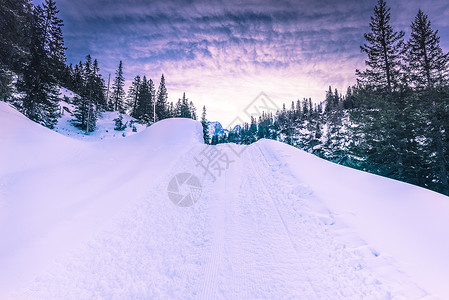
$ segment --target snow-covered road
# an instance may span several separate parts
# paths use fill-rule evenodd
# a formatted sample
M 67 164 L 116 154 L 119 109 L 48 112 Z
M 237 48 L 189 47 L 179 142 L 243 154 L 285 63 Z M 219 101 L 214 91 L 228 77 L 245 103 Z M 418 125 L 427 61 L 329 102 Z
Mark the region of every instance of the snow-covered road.
M 283 168 L 270 150 L 259 143 L 246 149 L 214 183 L 204 176 L 202 196 L 194 206 L 186 208 L 176 206 L 168 199 L 166 191 L 167 183 L 171 176 L 186 170 L 195 170 L 193 157 L 203 149 L 203 145 L 197 145 L 188 150 L 155 185 L 147 189 L 148 193 L 137 202 L 134 208 L 83 247 L 54 265 L 51 270 L 35 279 L 19 296 L 33 298 L 89 298 L 93 297 L 110 298 L 233 299 L 278 298 L 322 299 L 351 298 L 389 299 L 388 289 L 364 268 L 362 258 L 344 249 L 343 245 L 338 243 L 327 228 L 333 220 L 317 216 L 307 204 L 313 199 L 312 193 Z M 223 151 L 227 150 L 225 145 L 218 145 Z
M 421 280 L 394 250 L 407 242 L 407 238 L 372 244 L 378 236 L 387 236 L 386 232 L 363 235 L 365 229 L 377 226 L 379 213 L 371 209 L 372 220 L 363 215 L 363 211 L 351 203 L 325 176 L 336 175 L 334 179 L 338 184 L 358 177 L 361 192 L 370 191 L 372 185 L 360 183 L 366 179 L 375 187 L 379 184 L 390 187 L 391 192 L 410 190 L 416 196 L 410 197 L 409 208 L 414 209 L 413 203 L 422 198 L 435 207 L 423 213 L 433 215 L 435 225 L 448 210 L 446 197 L 407 185 L 333 165 L 285 145 L 264 139 L 248 147 L 233 145 L 208 146 L 222 153 L 227 153 L 233 161 L 214 180 L 199 167 L 196 160 L 204 151 L 199 123 L 188 120 L 169 120 L 161 122 L 140 133 L 126 139 L 87 143 L 64 138 L 43 128 L 35 128 L 20 117 L 8 115 L 18 129 L 45 137 L 30 143 L 39 159 L 22 160 L 20 151 L 2 149 L 3 168 L 0 173 L 0 193 L 2 197 L 0 269 L 0 298 L 39 299 L 262 299 L 431 299 L 435 292 L 444 295 L 444 284 L 439 284 L 436 276 L 428 282 Z M 202 185 L 201 196 L 194 205 L 187 207 L 176 206 L 169 198 L 167 188 L 173 176 L 186 171 L 198 177 Z M 419 270 L 426 276 L 432 272 L 444 276 L 446 261 L 442 261 L 440 270 L 425 257 L 445 252 L 446 243 L 430 239 L 426 242 L 434 252 L 422 257 L 418 250 L 403 257 L 419 257 L 425 260 Z M 327 175 L 321 171 L 322 189 L 305 179 L 322 168 L 329 171 Z M 21 141 L 14 134 L 3 134 L 3 140 L 10 148 Z M 67 152 L 55 162 L 54 154 L 61 152 L 61 146 Z M 55 141 L 60 146 L 45 148 L 49 141 Z M 243 153 L 236 157 L 230 147 Z M 444 234 L 448 229 L 444 227 L 436 229 Z M 371 201 L 369 194 L 364 201 Z

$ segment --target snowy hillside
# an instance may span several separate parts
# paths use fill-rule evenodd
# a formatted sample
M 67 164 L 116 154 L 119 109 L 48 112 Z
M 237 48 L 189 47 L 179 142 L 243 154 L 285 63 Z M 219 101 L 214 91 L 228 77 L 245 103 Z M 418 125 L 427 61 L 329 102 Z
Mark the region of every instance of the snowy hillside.
M 106 111 L 101 113 L 98 118 L 95 131 L 89 133 L 87 136 L 84 131 L 75 127 L 73 123 L 75 107 L 66 101 L 72 101 L 75 95 L 72 91 L 60 87 L 60 98 L 61 116 L 58 120 L 58 122 L 54 130 L 64 135 L 78 139 L 94 141 L 115 138 L 120 138 L 132 135 L 145 129 L 146 126 L 138 123 L 135 119 L 125 114 L 122 114 L 123 119 L 123 123 L 127 125 L 123 131 L 114 130 L 115 126 L 115 119 L 119 117 L 119 112 L 115 111 Z M 135 131 L 132 130 L 134 125 Z
M 188 119 L 168 119 L 157 123 L 132 136 L 89 143 L 59 134 L 30 121 L 6 103 L 0 101 L 0 126 L 5 129 L 0 132 L 0 298 L 29 299 L 149 298 L 156 299 L 427 299 L 449 298 L 449 287 L 446 283 L 449 276 L 449 198 L 417 187 L 339 166 L 284 144 L 263 139 L 249 147 L 230 144 L 204 146 L 201 123 Z M 198 202 L 184 208 L 173 196 L 188 196 Z M 213 151 L 215 161 L 206 168 L 208 151 Z M 200 185 L 188 184 L 192 178 L 197 178 Z

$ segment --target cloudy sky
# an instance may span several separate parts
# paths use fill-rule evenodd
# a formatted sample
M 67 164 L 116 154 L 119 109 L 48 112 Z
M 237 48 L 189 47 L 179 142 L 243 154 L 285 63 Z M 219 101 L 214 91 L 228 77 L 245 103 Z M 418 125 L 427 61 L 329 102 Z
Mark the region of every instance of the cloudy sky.
M 355 82 L 355 68 L 364 68 L 364 56 L 358 47 L 364 42 L 363 34 L 369 30 L 368 25 L 376 1 L 350 0 L 339 1 L 313 0 L 165 0 L 161 1 L 135 0 L 55 0 L 65 24 L 64 31 L 68 63 L 77 63 L 89 53 L 99 60 L 101 70 L 106 80 L 109 73 L 113 76 L 120 60 L 123 60 L 125 74 L 128 84 L 135 75 L 146 75 L 158 84 L 162 73 L 166 78 L 170 101 L 176 101 L 184 92 L 199 108 L 206 104 L 209 120 L 220 120 L 225 125 L 241 114 L 247 104 L 263 91 L 279 105 L 309 96 L 315 101 L 321 101 L 329 85 L 345 91 L 347 86 Z M 434 27 L 440 30 L 441 42 L 445 51 L 449 51 L 449 2 L 445 0 L 397 0 L 387 2 L 392 9 L 392 19 L 395 29 L 409 32 L 409 26 L 419 8 L 429 15 Z M 43 0 L 34 0 L 38 4 Z

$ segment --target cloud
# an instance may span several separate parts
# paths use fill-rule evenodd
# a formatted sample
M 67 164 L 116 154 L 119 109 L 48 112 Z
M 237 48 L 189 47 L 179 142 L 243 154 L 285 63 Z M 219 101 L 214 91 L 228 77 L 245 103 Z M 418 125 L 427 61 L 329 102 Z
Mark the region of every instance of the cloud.
M 346 0 L 342 1 L 312 0 L 188 0 L 147 1 L 143 0 L 59 0 L 57 4 L 65 23 L 64 32 L 69 62 L 76 63 L 88 54 L 99 59 L 103 74 L 114 73 L 119 61 L 123 59 L 126 78 L 130 81 L 137 74 L 146 75 L 157 83 L 162 72 L 166 75 L 170 100 L 175 101 L 185 90 L 198 105 L 206 104 L 211 119 L 230 120 L 238 114 L 240 109 L 261 91 L 273 96 L 279 104 L 304 97 L 312 97 L 317 101 L 322 100 L 329 84 L 343 90 L 355 81 L 354 69 L 364 67 L 364 55 L 360 53 L 359 47 L 363 42 L 363 34 L 369 30 L 368 25 L 375 1 Z M 397 29 L 407 30 L 419 7 L 427 12 L 442 35 L 449 33 L 449 4 L 442 0 L 421 1 L 413 0 L 400 0 L 391 2 L 393 23 Z M 441 42 L 447 51 L 449 47 L 447 39 Z

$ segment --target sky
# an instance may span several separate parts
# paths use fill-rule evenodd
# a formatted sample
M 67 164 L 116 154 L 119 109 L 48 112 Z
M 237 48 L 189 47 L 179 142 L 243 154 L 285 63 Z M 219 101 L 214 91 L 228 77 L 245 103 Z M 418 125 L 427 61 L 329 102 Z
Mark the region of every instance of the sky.
M 364 42 L 363 34 L 369 31 L 369 23 L 376 1 L 348 0 L 341 1 L 311 0 L 260 0 L 256 1 L 228 0 L 166 0 L 160 1 L 136 0 L 55 0 L 65 25 L 63 29 L 68 63 L 76 64 L 88 54 L 98 59 L 101 71 L 107 83 L 109 73 L 112 79 L 121 59 L 123 62 L 125 78 L 128 86 L 136 75 L 145 75 L 158 85 L 162 73 L 165 77 L 170 101 L 177 101 L 185 91 L 187 97 L 194 102 L 200 115 L 202 106 L 206 106 L 208 120 L 219 121 L 226 127 L 237 118 L 245 119 L 244 109 L 263 91 L 279 108 L 284 102 L 289 106 L 291 101 L 311 97 L 314 102 L 322 101 L 329 86 L 344 92 L 348 86 L 355 84 L 355 69 L 364 69 L 365 54 L 360 52 L 360 47 Z M 449 51 L 449 2 L 445 0 L 398 0 L 386 2 L 391 9 L 392 21 L 395 30 L 405 30 L 407 39 L 411 22 L 420 8 L 429 16 L 434 28 L 439 29 L 443 50 Z M 34 0 L 35 5 L 43 0 Z

